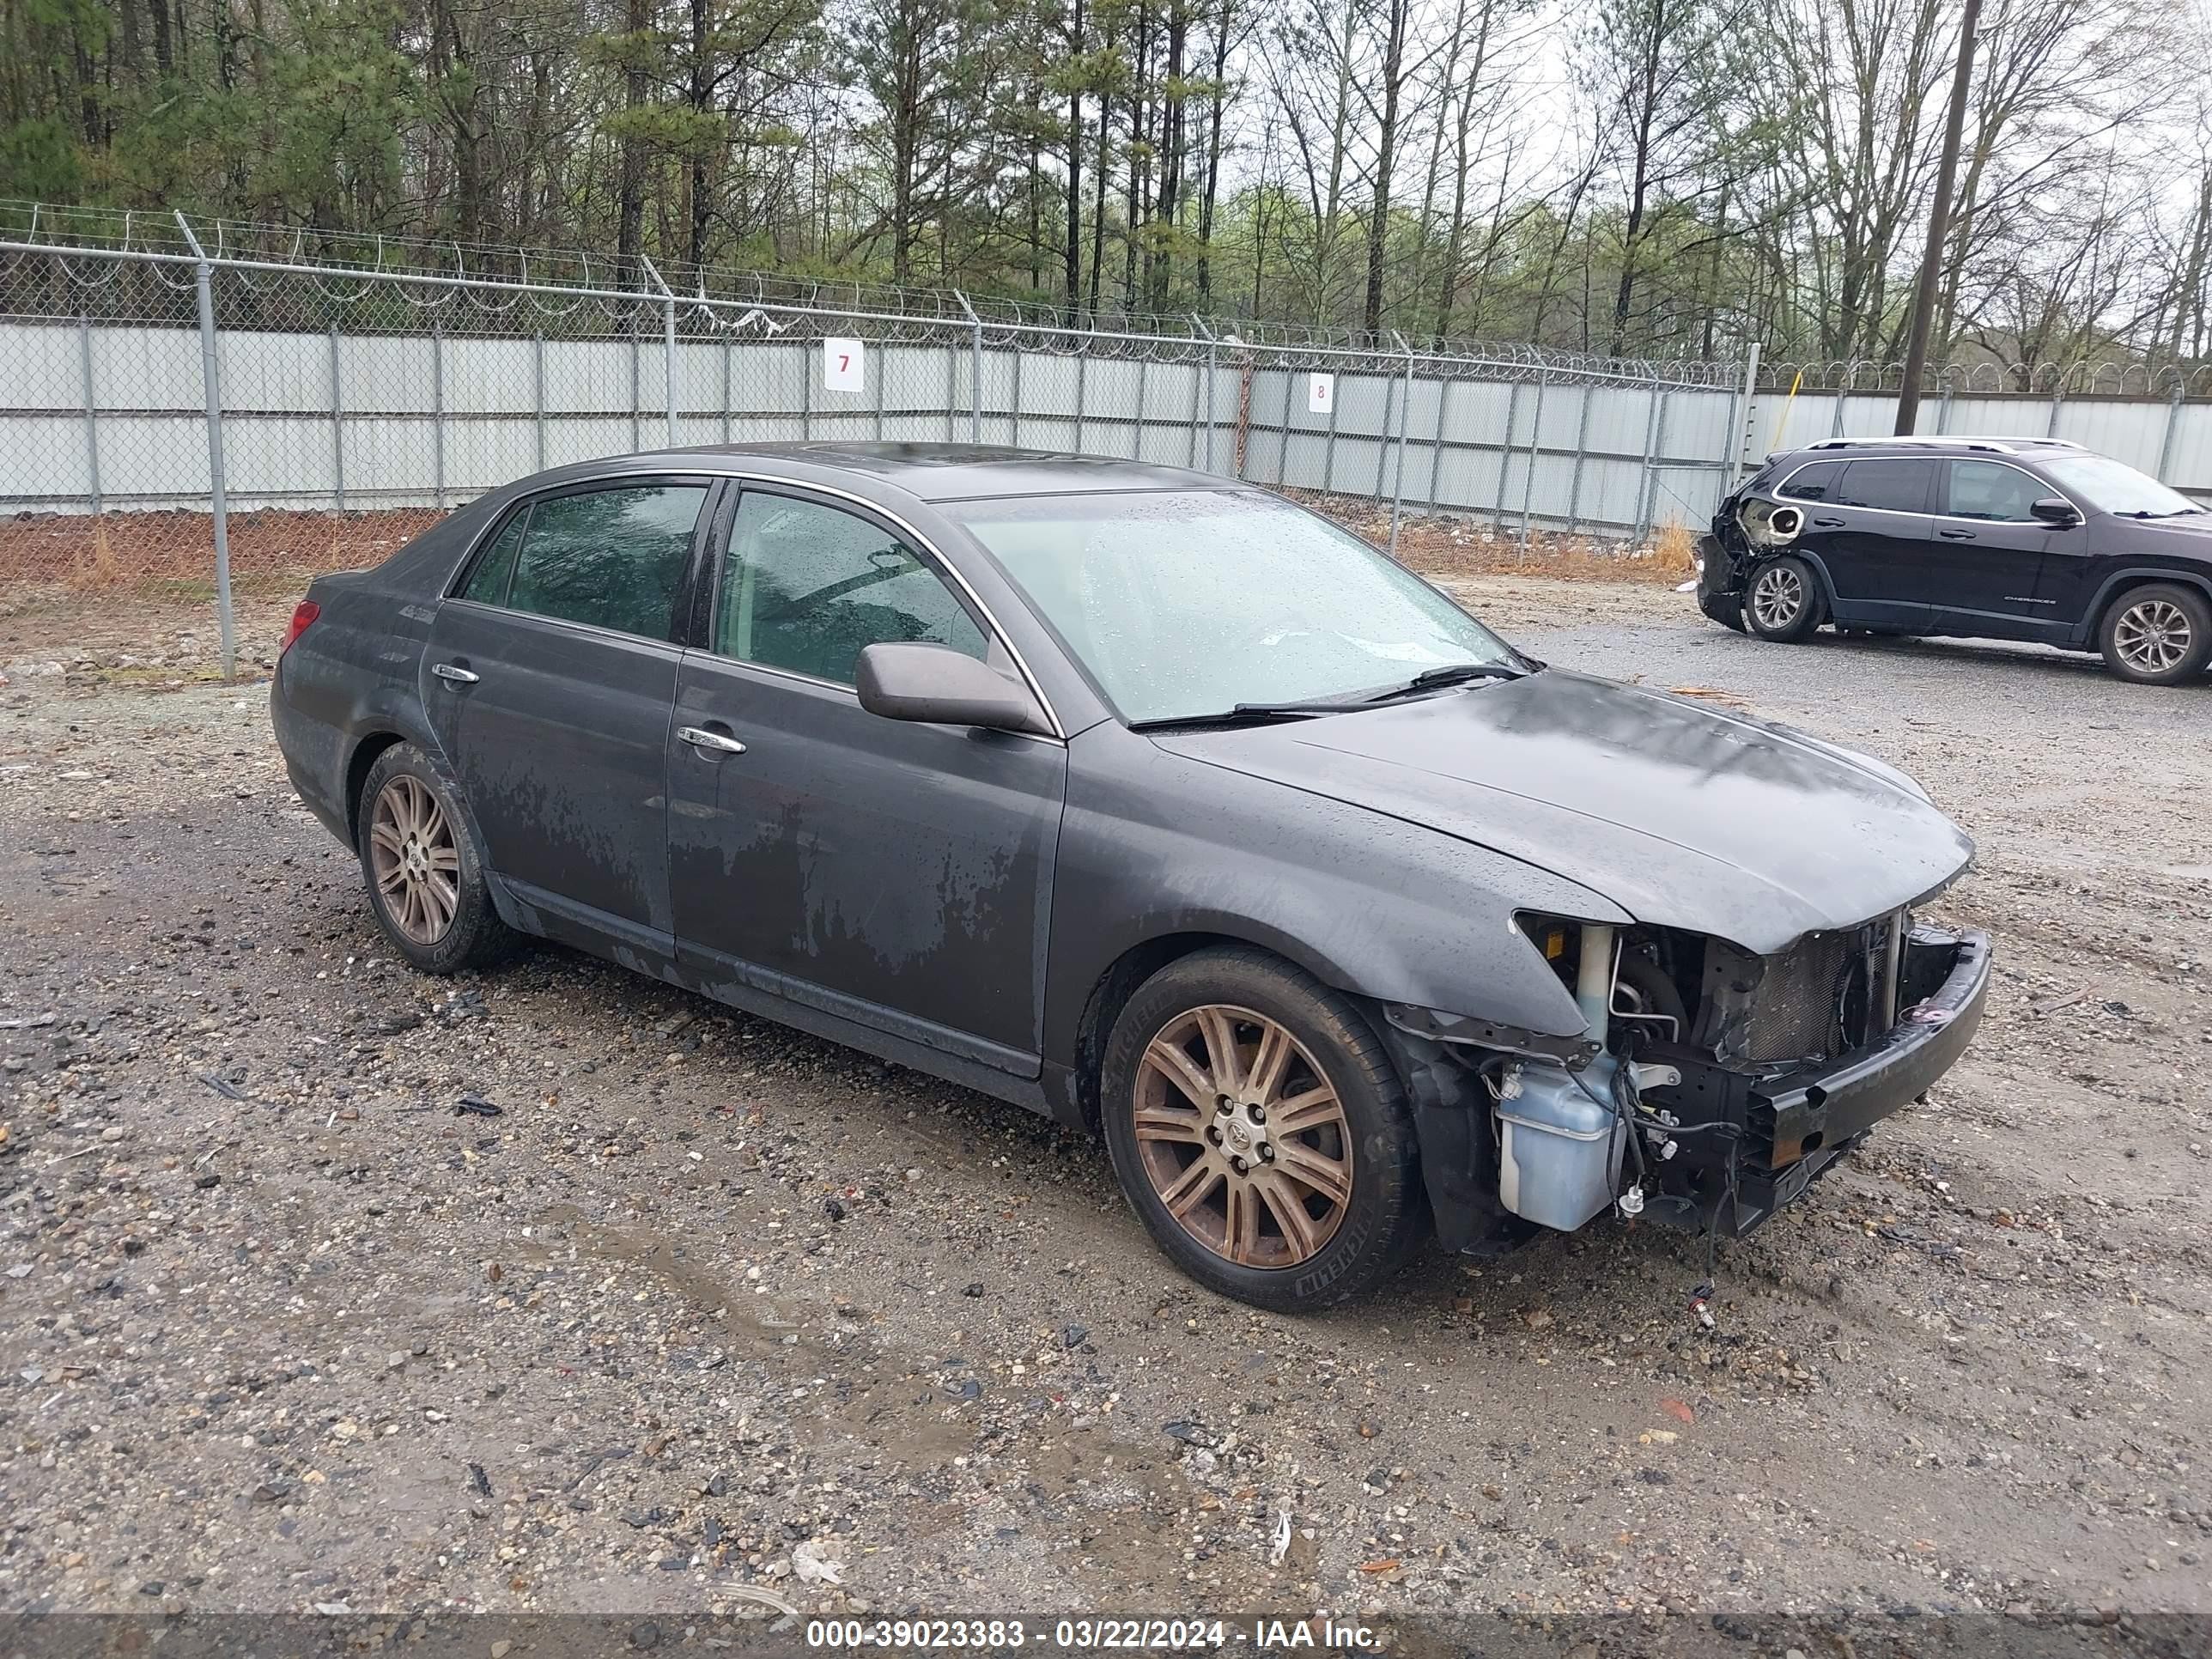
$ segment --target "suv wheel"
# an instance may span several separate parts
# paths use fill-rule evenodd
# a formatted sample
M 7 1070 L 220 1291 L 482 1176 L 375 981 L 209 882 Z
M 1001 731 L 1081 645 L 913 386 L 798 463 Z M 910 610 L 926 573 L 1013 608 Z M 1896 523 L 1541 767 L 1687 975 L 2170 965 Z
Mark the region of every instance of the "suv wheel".
M 1423 1217 L 1413 1132 L 1402 1088 L 1386 1053 L 1357 1008 L 1301 971 L 1256 949 L 1205 950 L 1169 965 L 1139 988 L 1114 1025 L 1103 1069 L 1103 1127 L 1109 1155 L 1126 1195 L 1160 1247 L 1189 1276 L 1220 1293 L 1279 1312 L 1312 1311 L 1361 1293 L 1401 1262 L 1417 1243 Z
M 399 743 L 379 755 L 362 786 L 359 814 L 360 860 L 372 908 L 388 939 L 415 969 L 438 975 L 490 965 L 508 953 L 517 939 L 496 915 L 483 873 L 481 855 L 459 807 L 453 786 L 426 753 L 411 743 Z
M 2172 684 L 2197 677 L 2212 657 L 2212 605 L 2194 587 L 2156 583 L 2132 589 L 2117 598 L 2107 610 L 2100 628 L 2099 647 L 2109 668 L 2116 676 L 2141 684 Z
M 1802 641 L 1820 624 L 1822 599 L 1817 577 L 1807 562 L 1793 556 L 1784 556 L 1761 565 L 1754 573 L 1745 598 L 1744 616 L 1749 632 L 1763 639 L 1784 642 Z

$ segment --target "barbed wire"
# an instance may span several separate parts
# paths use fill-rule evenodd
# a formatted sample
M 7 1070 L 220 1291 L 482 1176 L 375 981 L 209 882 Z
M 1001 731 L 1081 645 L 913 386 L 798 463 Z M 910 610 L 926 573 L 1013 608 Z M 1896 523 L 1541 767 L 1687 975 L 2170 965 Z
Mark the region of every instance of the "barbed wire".
M 880 343 L 941 341 L 950 331 L 981 331 L 986 343 L 1054 355 L 1194 362 L 1209 358 L 1358 373 L 1393 373 L 1412 355 L 1427 373 L 1448 372 L 1457 363 L 1503 380 L 1614 380 L 1724 388 L 1742 384 L 1745 366 L 1731 360 L 1604 356 L 1525 343 L 1470 337 L 1376 337 L 1353 328 L 1066 306 L 1054 301 L 679 263 L 659 270 L 644 256 L 277 225 L 164 212 L 0 201 L 0 303 L 16 315 L 93 315 L 118 320 L 171 320 L 174 307 L 158 303 L 160 292 L 190 295 L 189 265 L 202 254 L 242 276 L 237 292 L 263 301 L 270 320 L 258 324 L 251 304 L 234 301 L 228 326 L 282 326 L 286 285 L 306 283 L 321 308 L 341 307 L 346 327 L 409 332 L 408 318 L 455 331 L 630 335 L 675 301 L 687 332 L 710 337 L 750 327 L 781 334 L 810 319 L 809 337 L 836 329 Z M 2014 361 L 1984 356 L 1929 366 L 1922 390 L 1941 395 L 2212 397 L 2212 364 L 2117 357 Z M 1903 365 L 1877 359 L 1779 359 L 1760 364 L 1759 391 L 1895 392 L 1903 385 Z M 52 256 L 48 295 L 25 282 L 25 249 Z M 140 256 L 137 277 L 126 275 L 125 255 Z
M 1741 385 L 1741 364 L 1683 358 L 1621 358 L 1485 338 L 1374 337 L 1358 330 L 1194 315 L 1072 308 L 1047 301 L 680 264 L 659 270 L 648 258 L 265 224 L 167 213 L 0 201 L 0 307 L 12 314 L 129 321 L 174 321 L 177 309 L 162 294 L 189 297 L 198 258 L 237 273 L 222 320 L 228 328 L 287 327 L 287 294 L 311 296 L 324 323 L 366 331 L 629 335 L 673 306 L 687 334 L 840 332 L 884 343 L 940 341 L 955 331 L 1040 353 L 1175 362 L 1246 361 L 1345 373 L 1397 373 L 1411 356 L 1433 373 L 1463 365 L 1492 378 L 1627 380 L 1685 386 Z
M 1929 365 L 1923 378 L 1922 392 L 1955 396 L 2013 395 L 2045 399 L 2074 395 L 2139 398 L 2212 398 L 2212 363 L 2161 363 L 2113 358 L 2012 362 L 1990 358 Z M 1904 365 L 1874 360 L 1810 360 L 1763 362 L 1758 379 L 1761 392 L 1896 393 L 1904 385 Z

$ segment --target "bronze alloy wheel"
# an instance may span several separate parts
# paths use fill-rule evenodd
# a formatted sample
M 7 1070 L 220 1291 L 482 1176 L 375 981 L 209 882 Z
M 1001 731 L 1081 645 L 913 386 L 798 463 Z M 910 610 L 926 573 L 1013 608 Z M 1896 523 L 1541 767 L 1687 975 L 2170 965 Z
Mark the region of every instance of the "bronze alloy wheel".
M 1312 1057 L 1283 1025 L 1247 1008 L 1211 1004 L 1179 1013 L 1152 1037 L 1138 1068 L 1133 1110 L 1139 1160 L 1155 1194 L 1186 1232 L 1216 1255 L 1245 1267 L 1287 1268 L 1307 1262 L 1328 1243 L 1345 1218 L 1353 1189 L 1353 1146 L 1344 1106 Z
M 376 888 L 392 922 L 410 940 L 425 946 L 436 944 L 452 927 L 459 902 L 459 856 L 452 825 L 425 781 L 403 771 L 392 775 L 375 799 L 369 831 L 370 865 Z

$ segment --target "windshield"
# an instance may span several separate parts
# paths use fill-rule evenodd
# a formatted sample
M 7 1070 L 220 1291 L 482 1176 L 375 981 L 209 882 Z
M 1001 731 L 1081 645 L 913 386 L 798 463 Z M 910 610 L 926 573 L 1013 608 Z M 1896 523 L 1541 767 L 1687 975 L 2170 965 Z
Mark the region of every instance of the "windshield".
M 1183 491 L 975 501 L 950 509 L 995 556 L 1129 724 L 1198 718 L 1249 704 L 1335 698 L 1406 683 L 1423 671 L 1458 664 L 1516 664 L 1510 648 L 1432 588 L 1353 536 L 1299 508 L 1259 493 Z
M 2084 453 L 2042 463 L 2053 480 L 2099 510 L 2115 515 L 2167 516 L 2203 510 L 2190 499 L 2132 467 L 2104 456 Z

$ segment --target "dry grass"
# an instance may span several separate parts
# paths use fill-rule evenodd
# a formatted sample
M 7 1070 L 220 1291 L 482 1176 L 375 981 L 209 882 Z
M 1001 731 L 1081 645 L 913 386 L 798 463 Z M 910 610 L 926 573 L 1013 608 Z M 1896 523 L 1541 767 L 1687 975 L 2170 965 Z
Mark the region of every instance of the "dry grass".
M 1678 581 L 1687 579 L 1696 574 L 1696 532 L 1678 522 L 1670 522 L 1659 528 L 1651 547 L 1651 563 L 1668 579 Z
M 1490 524 L 1470 517 L 1407 516 L 1401 520 L 1397 556 L 1401 562 L 1431 577 L 1447 578 L 1485 574 L 1527 575 L 1582 581 L 1674 586 L 1694 574 L 1695 531 L 1674 523 L 1661 527 L 1650 544 L 1531 528 L 1524 543 L 1517 526 Z M 1279 492 L 1335 520 L 1379 548 L 1389 545 L 1389 504 L 1360 498 L 1287 490 Z

